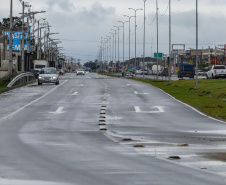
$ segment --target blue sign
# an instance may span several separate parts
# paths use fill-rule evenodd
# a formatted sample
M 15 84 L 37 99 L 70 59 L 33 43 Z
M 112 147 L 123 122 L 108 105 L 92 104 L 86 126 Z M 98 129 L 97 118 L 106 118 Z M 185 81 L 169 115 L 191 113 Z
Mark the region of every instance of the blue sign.
M 21 51 L 22 49 L 22 31 L 13 31 L 12 37 L 13 41 L 13 45 L 12 47 L 13 51 Z M 25 38 L 24 45 L 24 49 L 26 52 L 27 48 L 27 37 L 28 33 L 29 32 L 25 31 L 24 40 Z M 9 39 L 9 37 L 10 31 L 5 31 L 5 36 L 6 34 L 8 41 Z M 9 51 L 9 43 L 7 48 L 8 48 Z M 29 49 L 30 47 L 30 42 L 29 44 Z M 30 38 L 29 39 L 30 41 Z

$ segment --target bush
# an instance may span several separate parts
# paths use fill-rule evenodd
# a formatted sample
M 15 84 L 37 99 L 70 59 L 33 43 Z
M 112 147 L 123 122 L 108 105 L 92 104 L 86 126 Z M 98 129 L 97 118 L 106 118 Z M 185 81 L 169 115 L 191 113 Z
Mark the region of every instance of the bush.
M 0 86 L 7 86 L 8 84 L 8 82 L 9 84 L 12 78 L 11 75 L 8 75 L 8 76 L 1 78 L 0 79 Z

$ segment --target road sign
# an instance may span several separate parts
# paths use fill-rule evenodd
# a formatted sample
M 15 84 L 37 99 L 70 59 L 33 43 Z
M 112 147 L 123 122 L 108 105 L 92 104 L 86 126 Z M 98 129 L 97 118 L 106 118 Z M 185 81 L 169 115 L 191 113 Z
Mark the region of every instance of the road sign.
M 158 57 L 163 57 L 163 53 L 158 53 Z M 154 57 L 157 57 L 157 53 L 154 53 Z

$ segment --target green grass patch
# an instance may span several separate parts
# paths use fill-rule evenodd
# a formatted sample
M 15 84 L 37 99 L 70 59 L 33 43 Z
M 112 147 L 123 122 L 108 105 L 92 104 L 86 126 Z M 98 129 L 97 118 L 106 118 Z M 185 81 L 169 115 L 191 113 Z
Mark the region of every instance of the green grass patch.
M 219 118 L 226 119 L 226 80 L 224 79 L 200 79 L 198 82 L 198 89 L 195 89 L 196 84 L 196 80 L 185 80 L 171 81 L 171 84 L 168 83 L 168 81 L 156 81 L 149 79 L 133 79 L 135 80 L 143 82 L 148 83 L 161 89 L 168 93 L 177 99 L 182 101 L 188 104 L 213 117 Z

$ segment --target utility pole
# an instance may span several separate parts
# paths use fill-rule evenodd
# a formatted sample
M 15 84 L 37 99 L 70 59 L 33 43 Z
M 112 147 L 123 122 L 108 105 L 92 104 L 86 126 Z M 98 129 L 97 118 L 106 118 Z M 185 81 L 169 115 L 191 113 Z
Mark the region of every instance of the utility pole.
M 10 30 L 9 45 L 9 62 L 8 69 L 9 75 L 12 75 L 13 57 L 12 59 L 12 43 L 13 45 L 12 36 L 12 29 L 13 25 L 12 27 L 13 23 L 12 17 L 13 5 L 13 1 L 11 0 L 10 3 Z
M 24 52 L 24 37 L 25 39 L 24 34 L 25 36 L 24 27 L 24 17 L 22 19 L 22 47 L 21 58 L 22 56 L 21 63 L 21 72 L 24 72 L 25 71 L 25 67 Z M 22 15 L 24 16 L 24 1 L 22 1 Z

